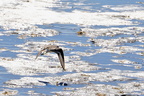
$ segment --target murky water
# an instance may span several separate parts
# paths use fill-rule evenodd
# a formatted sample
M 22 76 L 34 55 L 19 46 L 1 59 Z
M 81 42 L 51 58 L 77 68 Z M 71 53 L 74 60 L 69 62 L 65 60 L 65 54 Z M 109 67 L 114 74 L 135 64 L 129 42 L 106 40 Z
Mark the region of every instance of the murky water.
M 59 0 L 54 3 L 57 6 L 50 7 L 46 7 L 47 10 L 51 10 L 59 13 L 62 12 L 66 12 L 71 13 L 75 10 L 81 11 L 85 13 L 95 13 L 116 12 L 116 14 L 108 16 L 111 20 L 112 17 L 115 20 L 123 20 L 132 22 L 132 24 L 117 24 L 119 25 L 101 24 L 94 25 L 92 24 L 84 25 L 77 23 L 67 23 L 59 22 L 43 24 L 34 24 L 35 27 L 43 30 L 48 29 L 56 30 L 60 34 L 49 36 L 31 36 L 33 35 L 27 36 L 25 34 L 13 34 L 6 32 L 16 29 L 10 29 L 6 30 L 2 27 L 5 25 L 1 25 L 0 33 L 4 35 L 0 35 L 0 55 L 1 59 L 0 70 L 0 86 L 1 94 L 9 94 L 3 92 L 4 89 L 16 90 L 18 91 L 17 96 L 25 96 L 27 95 L 34 96 L 59 95 L 66 95 L 65 92 L 71 92 L 67 95 L 78 95 L 82 96 L 82 94 L 78 94 L 76 90 L 84 90 L 80 88 L 82 88 L 90 85 L 91 84 L 95 85 L 100 84 L 108 85 L 120 87 L 119 90 L 123 90 L 123 91 L 114 93 L 112 96 L 119 94 L 121 95 L 124 94 L 143 95 L 144 87 L 136 87 L 138 88 L 137 92 L 133 91 L 124 91 L 126 90 L 131 90 L 131 86 L 129 89 L 124 89 L 121 84 L 137 83 L 142 85 L 138 86 L 144 86 L 143 81 L 144 74 L 142 75 L 143 71 L 144 61 L 143 55 L 144 57 L 144 25 L 143 18 L 135 18 L 130 15 L 129 16 L 120 14 L 117 13 L 130 12 L 126 10 L 129 10 L 135 12 L 138 10 L 143 10 L 144 8 L 143 0 L 139 1 L 131 0 L 94 0 L 77 0 L 79 1 L 71 0 Z M 66 65 L 67 71 L 63 72 L 58 66 L 52 70 L 57 72 L 53 72 L 47 71 L 42 67 L 46 67 L 46 65 L 38 66 L 39 62 L 44 64 L 48 61 L 56 66 L 60 63 L 55 56 L 54 58 L 54 54 L 45 56 L 41 56 L 38 61 L 34 61 L 34 58 L 40 48 L 36 49 L 39 44 L 41 46 L 50 42 L 53 44 L 57 44 L 61 47 L 65 49 L 64 51 L 66 58 Z M 56 86 L 57 77 L 61 80 L 68 81 L 69 85 L 67 86 Z M 9 66 L 4 64 L 11 64 L 12 67 L 14 63 L 20 64 L 18 68 L 23 68 L 14 70 Z M 96 95 L 100 93 L 103 94 L 112 94 L 112 91 L 99 91 L 99 93 L 94 91 Z M 39 80 L 50 80 L 48 85 L 40 84 Z M 70 77 L 71 78 L 77 78 L 76 82 L 69 81 Z M 126 6 L 133 7 L 130 9 L 121 9 L 121 7 L 129 8 Z M 97 74 L 98 78 L 93 78 L 93 74 Z M 81 79 L 82 76 L 86 76 L 86 80 Z M 76 76 L 77 77 L 71 77 L 72 74 L 76 74 Z M 81 34 L 78 34 L 78 30 L 82 32 Z M 21 39 L 20 38 L 23 35 L 26 37 Z M 35 66 L 34 69 L 29 69 L 33 66 Z M 103 75 L 108 75 L 105 77 L 100 77 Z M 44 59 L 48 57 L 47 56 L 51 56 L 47 59 Z M 95 67 L 99 68 L 97 71 Z M 77 74 L 82 74 L 81 76 L 77 75 Z M 69 76 L 69 78 L 62 76 Z M 59 91 L 65 93 L 58 93 Z M 86 18 L 92 18 L 90 16 Z M 41 62 L 42 59 L 45 62 Z M 30 66 L 27 66 L 29 62 Z M 55 61 L 56 65 L 53 63 Z M 101 16 L 105 16 L 105 14 Z M 50 68 L 47 69 L 51 70 Z M 53 77 L 50 79 L 48 78 Z

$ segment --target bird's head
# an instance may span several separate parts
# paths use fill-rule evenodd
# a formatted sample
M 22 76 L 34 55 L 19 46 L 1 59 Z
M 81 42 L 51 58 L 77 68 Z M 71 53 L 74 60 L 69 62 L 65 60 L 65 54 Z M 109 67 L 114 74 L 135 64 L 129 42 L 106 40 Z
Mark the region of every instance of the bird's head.
M 50 52 L 52 51 L 48 49 L 44 49 L 42 50 L 40 55 L 44 55 L 49 52 Z

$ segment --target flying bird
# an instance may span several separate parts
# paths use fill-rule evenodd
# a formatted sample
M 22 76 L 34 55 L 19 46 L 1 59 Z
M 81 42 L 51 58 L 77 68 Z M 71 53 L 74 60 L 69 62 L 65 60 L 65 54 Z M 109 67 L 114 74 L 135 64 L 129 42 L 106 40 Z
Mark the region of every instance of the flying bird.
M 62 49 L 60 48 L 58 47 L 60 46 L 54 45 L 48 45 L 44 46 L 44 48 L 40 51 L 39 51 L 35 59 L 39 58 L 38 57 L 38 56 L 43 55 L 49 52 L 53 52 L 57 54 L 59 58 L 59 60 L 64 71 L 65 71 L 65 67 L 64 54 Z

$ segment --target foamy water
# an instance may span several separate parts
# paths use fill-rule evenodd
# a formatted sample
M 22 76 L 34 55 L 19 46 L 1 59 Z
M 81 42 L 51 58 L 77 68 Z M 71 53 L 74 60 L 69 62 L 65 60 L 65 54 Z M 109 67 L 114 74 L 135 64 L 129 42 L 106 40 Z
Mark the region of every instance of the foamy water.
M 129 94 L 133 96 L 140 95 L 138 96 L 143 96 L 144 85 L 143 81 L 144 75 L 143 64 L 144 66 L 144 30 L 143 25 L 144 16 L 143 12 L 144 6 L 144 2 L 142 1 L 129 0 L 125 1 L 103 0 L 98 1 L 88 0 L 82 0 L 78 1 L 72 0 L 5 0 L 0 2 L 0 66 L 0 95 L 29 96 L 45 96 L 49 95 L 80 96 L 119 96 L 125 94 Z M 64 50 L 66 67 L 66 71 L 63 71 L 60 65 L 57 55 L 53 53 L 49 53 L 43 56 L 39 56 L 39 58 L 35 61 L 36 54 L 47 44 L 54 44 L 59 46 Z

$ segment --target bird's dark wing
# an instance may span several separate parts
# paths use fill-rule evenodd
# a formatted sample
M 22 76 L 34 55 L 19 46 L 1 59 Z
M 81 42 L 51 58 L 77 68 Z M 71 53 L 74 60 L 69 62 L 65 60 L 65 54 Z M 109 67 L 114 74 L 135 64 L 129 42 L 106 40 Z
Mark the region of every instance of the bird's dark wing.
M 47 85 L 50 83 L 46 81 L 38 81 Z
M 58 54 L 59 59 L 62 67 L 63 69 L 64 70 L 65 70 L 65 66 L 64 55 L 63 51 L 60 47 L 58 50 L 57 48 L 54 52 Z

